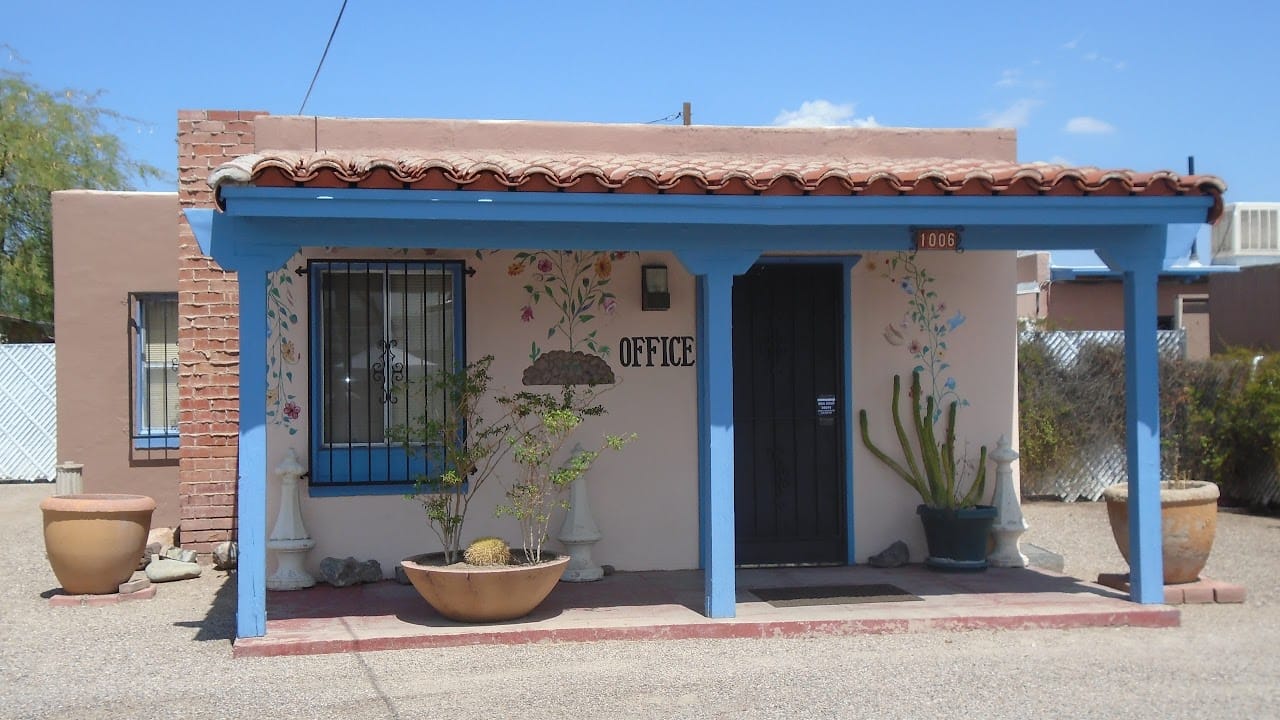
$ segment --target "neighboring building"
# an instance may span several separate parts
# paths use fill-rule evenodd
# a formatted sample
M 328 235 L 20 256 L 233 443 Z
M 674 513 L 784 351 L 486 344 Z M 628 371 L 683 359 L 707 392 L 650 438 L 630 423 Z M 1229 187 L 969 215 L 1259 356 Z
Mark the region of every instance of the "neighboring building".
M 1022 251 L 1018 258 L 1018 315 L 1020 319 L 1038 321 L 1051 330 L 1122 330 L 1124 326 L 1124 300 L 1121 274 L 1106 265 L 1093 251 L 1061 250 L 1057 251 Z M 1207 235 L 1196 227 L 1172 226 L 1169 231 L 1168 247 L 1173 255 L 1165 259 L 1159 278 L 1157 302 L 1157 327 L 1162 330 L 1186 330 L 1186 358 L 1206 359 L 1210 353 L 1210 277 L 1236 272 L 1234 267 L 1200 264 L 1196 245 L 1207 253 Z
M 58 350 L 56 358 L 58 461 L 83 463 L 84 491 L 140 493 L 158 501 L 152 524 L 172 527 L 180 520 L 178 476 L 177 298 L 178 262 L 174 247 L 174 224 L 178 209 L 177 194 L 72 190 L 53 192 L 55 323 L 58 329 Z
M 558 382 L 543 366 L 555 350 L 579 350 L 605 362 L 618 381 L 604 399 L 610 412 L 582 432 L 636 432 L 637 440 L 619 455 L 603 458 L 591 471 L 600 560 L 623 570 L 704 568 L 709 616 L 733 615 L 735 563 L 854 563 L 903 538 L 920 557 L 924 540 L 913 510 L 920 499 L 855 440 L 855 409 L 869 410 L 877 437 L 888 438 L 891 378 L 922 364 L 938 396 L 965 399 L 960 434 L 970 450 L 1016 435 L 1016 249 L 1029 236 L 1055 246 L 1102 250 L 1130 274 L 1125 300 L 1135 307 L 1132 391 L 1141 399 L 1134 423 L 1155 417 L 1155 288 L 1170 225 L 1216 218 L 1223 185 L 1213 178 L 1017 163 L 1014 134 L 1004 130 L 798 129 L 275 117 L 251 112 L 183 111 L 179 117 L 178 318 L 179 498 L 183 541 L 202 549 L 234 535 L 240 542 L 238 635 L 261 635 L 265 628 L 266 535 L 280 492 L 272 470 L 293 450 L 310 471 L 301 509 L 315 543 L 311 563 L 327 555 L 377 558 L 385 567 L 434 545 L 418 505 L 403 498 L 415 468 L 385 433 L 412 400 L 398 393 L 397 381 L 492 353 L 496 385 L 517 391 L 526 382 Z M 1158 449 L 1133 430 L 1137 496 L 1149 503 L 1158 481 Z M 1161 601 L 1158 549 L 1135 567 L 1134 598 Z M 947 239 L 958 227 L 963 250 L 900 255 L 915 236 Z M 510 522 L 479 512 L 469 514 L 467 535 L 510 534 Z M 668 300 L 642 297 L 642 273 L 665 277 Z M 1134 521 L 1143 545 L 1158 541 L 1158 522 Z M 498 482 L 483 488 L 474 507 L 493 507 L 502 490 Z M 141 288 L 120 286 L 115 303 Z
M 1242 203 L 1227 204 L 1223 217 L 1213 230 L 1213 263 L 1240 265 L 1239 274 L 1215 276 L 1210 280 L 1210 292 L 1214 300 L 1210 310 L 1212 328 L 1212 346 L 1214 353 L 1243 348 L 1259 351 L 1280 352 L 1280 322 L 1273 313 L 1280 307 L 1280 203 Z

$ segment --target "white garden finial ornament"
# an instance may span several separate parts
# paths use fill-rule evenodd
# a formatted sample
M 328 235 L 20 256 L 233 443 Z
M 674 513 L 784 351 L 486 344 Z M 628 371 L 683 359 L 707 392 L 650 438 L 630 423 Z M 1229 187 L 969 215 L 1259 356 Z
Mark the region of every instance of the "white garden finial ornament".
M 1021 510 L 1018 492 L 1014 485 L 1011 464 L 1020 456 L 1011 447 L 1006 437 L 1002 435 L 991 458 L 996 463 L 996 484 L 993 501 L 998 513 L 996 521 L 992 528 L 995 541 L 994 551 L 988 556 L 988 564 L 994 567 L 1026 567 L 1030 561 L 1019 549 L 1020 537 L 1028 527 Z
M 298 484 L 304 470 L 299 461 L 296 453 L 291 447 L 275 472 L 281 479 L 281 500 L 275 524 L 267 543 L 267 548 L 276 554 L 278 568 L 266 581 L 268 590 L 294 590 L 312 587 L 316 581 L 303 567 L 306 553 L 315 546 L 315 541 L 308 535 L 301 514 Z

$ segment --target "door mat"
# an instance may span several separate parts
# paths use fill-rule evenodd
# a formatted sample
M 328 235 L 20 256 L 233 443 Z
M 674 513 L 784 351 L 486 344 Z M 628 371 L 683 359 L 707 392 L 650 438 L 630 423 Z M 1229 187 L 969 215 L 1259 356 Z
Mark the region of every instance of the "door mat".
M 919 601 L 923 599 L 896 586 L 888 584 L 859 584 L 854 585 L 790 587 L 749 589 L 751 593 L 775 607 L 790 607 L 887 602 Z

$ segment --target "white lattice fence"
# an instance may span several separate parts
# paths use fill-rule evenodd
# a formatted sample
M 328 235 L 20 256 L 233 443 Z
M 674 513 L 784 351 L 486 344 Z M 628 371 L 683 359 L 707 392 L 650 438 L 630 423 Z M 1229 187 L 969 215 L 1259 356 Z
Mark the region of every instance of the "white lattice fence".
M 1089 448 L 1071 461 L 1058 473 L 1045 477 L 1033 477 L 1024 472 L 1021 477 L 1022 492 L 1027 496 L 1053 496 L 1069 502 L 1080 499 L 1097 500 L 1108 485 L 1124 482 L 1127 478 L 1126 450 L 1122 443 L 1109 443 L 1103 446 Z M 1043 343 L 1049 357 L 1060 366 L 1066 366 L 1076 362 L 1082 348 L 1090 344 L 1124 346 L 1124 331 L 1029 331 L 1022 334 L 1021 341 L 1037 340 Z M 1186 334 L 1184 329 L 1157 332 L 1158 353 L 1169 360 L 1185 358 Z
M 0 344 L 0 480 L 50 480 L 54 478 L 56 461 L 56 412 L 55 345 L 47 344 Z

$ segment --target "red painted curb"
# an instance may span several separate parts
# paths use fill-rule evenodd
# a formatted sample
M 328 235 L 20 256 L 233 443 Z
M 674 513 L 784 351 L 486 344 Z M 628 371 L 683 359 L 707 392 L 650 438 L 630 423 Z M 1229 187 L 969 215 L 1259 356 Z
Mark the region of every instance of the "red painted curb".
M 265 657 L 374 651 L 399 649 L 542 643 L 695 639 L 771 639 L 935 631 L 1057 629 L 1121 626 L 1157 628 L 1180 626 L 1180 610 L 1166 607 L 1145 607 L 1123 611 L 1011 616 L 979 616 L 917 619 L 877 619 L 855 620 L 699 623 L 637 627 L 570 628 L 368 638 L 346 638 L 327 640 L 275 640 L 270 637 L 238 639 L 233 646 L 233 657 Z

